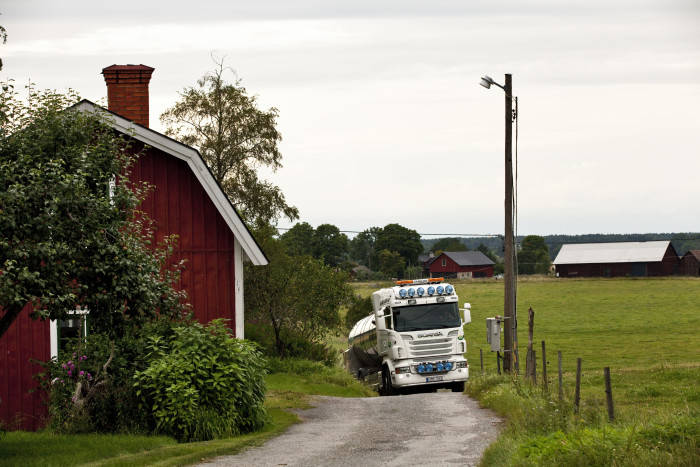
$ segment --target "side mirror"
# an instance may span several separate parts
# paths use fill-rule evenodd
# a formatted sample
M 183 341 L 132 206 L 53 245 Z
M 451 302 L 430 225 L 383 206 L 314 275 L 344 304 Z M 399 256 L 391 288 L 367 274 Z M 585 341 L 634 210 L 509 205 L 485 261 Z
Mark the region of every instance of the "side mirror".
M 464 311 L 464 319 L 462 323 L 462 326 L 471 322 L 471 309 L 470 311 L 471 306 L 469 303 L 465 303 L 463 313 Z

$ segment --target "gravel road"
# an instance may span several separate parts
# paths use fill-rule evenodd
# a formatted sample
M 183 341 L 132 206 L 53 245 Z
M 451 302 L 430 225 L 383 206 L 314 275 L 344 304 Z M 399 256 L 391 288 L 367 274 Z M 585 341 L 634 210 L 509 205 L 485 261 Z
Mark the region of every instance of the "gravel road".
M 315 408 L 297 412 L 303 422 L 293 426 L 284 434 L 269 441 L 263 446 L 249 449 L 233 456 L 221 456 L 201 465 L 230 466 L 304 466 L 413 465 L 475 465 L 485 449 L 497 436 L 502 420 L 488 410 L 479 408 L 478 403 L 461 393 L 438 392 L 387 397 L 357 398 L 315 397 L 312 403 Z

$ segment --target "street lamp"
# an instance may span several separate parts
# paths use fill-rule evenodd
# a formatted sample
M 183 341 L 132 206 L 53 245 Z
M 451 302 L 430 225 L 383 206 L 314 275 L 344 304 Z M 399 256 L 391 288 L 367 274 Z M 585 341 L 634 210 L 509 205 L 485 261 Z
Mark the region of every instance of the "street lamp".
M 518 371 L 517 334 L 517 319 L 515 285 L 514 256 L 514 231 L 513 227 L 515 198 L 513 192 L 512 145 L 512 124 L 517 116 L 513 111 L 512 80 L 512 74 L 505 74 L 505 86 L 500 85 L 487 75 L 481 78 L 480 85 L 489 90 L 492 84 L 505 90 L 505 226 L 504 271 L 504 316 L 505 320 L 504 333 L 504 348 L 505 352 L 503 368 L 505 372 Z

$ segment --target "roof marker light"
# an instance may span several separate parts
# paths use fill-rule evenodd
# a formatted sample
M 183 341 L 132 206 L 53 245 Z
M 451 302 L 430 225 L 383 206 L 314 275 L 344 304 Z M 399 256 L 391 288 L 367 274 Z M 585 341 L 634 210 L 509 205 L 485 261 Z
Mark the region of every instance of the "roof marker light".
M 444 292 L 444 287 L 441 285 L 440 284 L 437 288 L 437 293 L 438 295 L 442 295 Z
M 427 292 L 428 290 L 428 294 L 432 296 L 435 292 L 435 287 L 431 286 L 429 286 Z
M 454 289 L 452 285 L 447 285 L 445 288 L 445 292 L 448 294 L 453 294 L 451 293 L 455 290 Z
M 405 298 L 407 294 L 407 293 L 406 289 L 403 289 L 403 288 L 399 290 L 399 295 L 401 298 Z
M 408 295 L 409 297 L 413 297 L 415 294 L 415 289 L 413 288 L 409 288 L 408 291 Z
M 417 295 L 420 297 L 422 297 L 424 295 L 425 291 L 426 290 L 422 287 L 418 287 L 417 291 Z

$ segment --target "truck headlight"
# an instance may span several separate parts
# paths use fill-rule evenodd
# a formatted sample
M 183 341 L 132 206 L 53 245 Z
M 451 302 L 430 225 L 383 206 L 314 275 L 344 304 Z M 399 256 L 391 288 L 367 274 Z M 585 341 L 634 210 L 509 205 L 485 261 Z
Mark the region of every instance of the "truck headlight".
M 410 367 L 406 366 L 407 367 L 397 367 L 395 370 L 395 374 L 407 374 L 411 373 L 411 371 Z
M 459 369 L 460 368 L 466 368 L 467 366 L 467 362 L 463 361 L 461 362 L 456 362 L 455 367 L 455 368 Z

